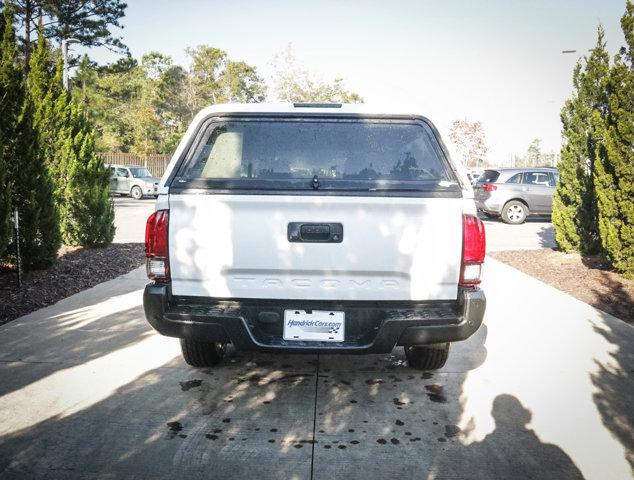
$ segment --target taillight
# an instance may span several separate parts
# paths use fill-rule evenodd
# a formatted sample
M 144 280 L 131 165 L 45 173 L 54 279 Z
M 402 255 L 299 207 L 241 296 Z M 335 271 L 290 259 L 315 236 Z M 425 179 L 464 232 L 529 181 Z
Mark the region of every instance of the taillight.
M 460 282 L 460 286 L 473 286 L 479 284 L 481 280 L 482 266 L 485 256 L 486 244 L 484 224 L 477 216 L 466 214 L 463 217 L 463 247 L 461 271 Z
M 170 280 L 168 249 L 168 238 L 169 210 L 158 210 L 150 215 L 146 223 L 145 244 L 146 265 L 147 275 L 149 279 L 157 281 L 165 282 Z
M 493 191 L 497 189 L 497 186 L 490 184 L 485 183 L 485 184 L 482 185 L 482 189 L 485 191 L 489 192 Z

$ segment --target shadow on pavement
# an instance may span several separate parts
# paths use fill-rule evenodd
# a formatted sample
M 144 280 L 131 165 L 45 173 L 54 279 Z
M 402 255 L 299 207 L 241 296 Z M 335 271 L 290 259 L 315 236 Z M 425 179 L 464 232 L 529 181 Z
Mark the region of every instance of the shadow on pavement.
M 551 223 L 549 226 L 541 227 L 537 234 L 539 238 L 540 246 L 544 248 L 556 248 L 557 246 L 554 229 Z
M 486 358 L 486 327 L 475 336 L 454 348 L 455 359 L 441 372 L 420 372 L 408 368 L 401 348 L 389 355 L 355 356 L 269 355 L 231 352 L 222 366 L 212 369 L 194 369 L 184 365 L 174 349 L 160 355 L 169 358 L 150 370 L 149 352 L 160 348 L 154 341 L 178 342 L 151 334 L 131 347 L 138 352 L 132 357 L 121 357 L 126 348 L 112 351 L 108 356 L 68 367 L 51 388 L 58 388 L 69 406 L 55 410 L 33 408 L 24 415 L 23 429 L 2 424 L 0 442 L 0 478 L 178 478 L 311 478 L 311 459 L 315 448 L 313 478 L 335 478 L 345 474 L 347 478 L 368 478 L 368 471 L 383 472 L 406 468 L 409 473 L 423 476 L 446 443 L 455 441 L 455 425 L 461 413 L 460 399 L 463 370 L 477 368 Z M 144 372 L 112 390 L 108 384 L 108 371 L 116 371 L 118 380 L 137 367 Z M 34 387 L 31 383 L 21 391 L 25 392 Z
M 129 383 L 114 390 L 101 401 L 70 415 L 65 412 L 29 427 L 6 434 L 0 440 L 0 478 L 112 478 L 123 479 L 154 478 L 309 478 L 316 364 L 312 357 L 256 356 L 233 354 L 222 368 L 215 370 L 197 370 L 184 366 L 180 359 L 174 359 L 142 374 Z M 76 385 L 90 392 L 97 384 Z M 98 374 L 92 382 L 100 382 Z
M 177 340 L 157 336 L 145 323 L 137 294 L 138 282 L 108 284 L 81 305 L 55 306 L 30 320 L 3 327 L 0 356 L 19 353 L 28 364 L 15 359 L 0 364 L 0 478 L 66 478 L 128 479 L 209 478 L 379 479 L 396 478 L 581 478 L 627 478 L 627 468 L 632 466 L 632 328 L 606 315 L 602 318 L 581 302 L 562 299 L 561 293 L 496 262 L 489 263 L 486 291 L 491 292 L 485 325 L 470 339 L 453 345 L 448 365 L 436 372 L 421 372 L 408 368 L 401 347 L 388 355 L 355 356 L 269 355 L 232 352 L 219 368 L 191 369 L 180 359 Z M 512 294 L 518 286 L 541 301 L 517 305 Z M 37 338 L 38 328 L 54 340 Z
M 634 409 L 632 405 L 632 398 L 634 398 L 634 388 L 631 383 L 634 375 L 634 346 L 626 333 L 632 328 L 624 324 L 612 323 L 610 327 L 603 325 L 594 327 L 594 331 L 615 347 L 608 360 L 595 360 L 597 371 L 591 375 L 592 382 L 596 389 L 594 396 L 594 401 L 600 413 L 604 425 L 619 441 L 623 446 L 626 452 L 626 457 L 631 467 L 634 477 Z M 629 389 L 623 389 L 624 385 L 629 385 Z
M 0 338 L 0 370 L 2 377 L 0 384 L 0 395 L 5 395 L 65 369 L 88 362 L 136 344 L 154 332 L 142 321 L 143 312 L 140 302 L 142 293 L 138 281 L 121 279 L 129 278 L 131 274 L 100 285 L 98 289 L 87 290 L 79 297 L 70 297 L 55 305 L 16 320 L 2 327 Z
M 14 272 L 0 272 L 0 325 L 4 324 L 99 284 L 123 275 L 142 265 L 144 258 L 144 247 L 142 243 L 119 243 L 102 247 L 88 248 L 62 246 L 57 262 L 48 268 L 24 273 L 22 279 L 22 286 L 18 289 L 16 281 L 17 277 Z
M 104 318 L 99 321 L 118 325 L 116 329 L 109 330 L 100 324 L 98 335 L 86 335 L 86 331 L 79 326 L 75 329 L 73 319 L 62 319 L 62 324 L 49 324 L 35 329 L 33 334 L 24 338 L 1 342 L 6 352 L 20 351 L 14 347 L 23 342 L 29 342 L 29 354 L 0 359 L 0 370 L 5 378 L 0 383 L 0 395 L 5 395 L 51 375 L 61 370 L 72 368 L 76 365 L 85 363 L 126 347 L 134 345 L 151 333 L 147 328 L 139 328 L 138 317 L 141 312 L 138 307 L 125 310 Z
M 428 478 L 462 478 L 505 479 L 516 478 L 539 479 L 552 478 L 561 480 L 566 479 L 583 479 L 582 474 L 571 459 L 557 445 L 542 443 L 534 432 L 526 427 L 531 422 L 531 412 L 523 406 L 517 398 L 508 394 L 501 394 L 494 399 L 491 414 L 495 423 L 495 430 L 486 436 L 482 441 L 460 446 L 448 455 L 442 454 L 438 456 Z
M 487 328 L 484 324 L 475 335 L 466 341 L 454 344 L 447 364 L 443 369 L 433 372 L 421 372 L 408 367 L 402 348 L 397 348 L 390 355 L 352 356 L 320 356 L 320 372 L 316 400 L 315 447 L 313 479 L 343 478 L 348 479 L 429 478 L 434 459 L 458 445 L 460 430 L 458 425 L 462 412 L 462 385 L 467 373 L 479 367 L 487 357 L 486 346 Z

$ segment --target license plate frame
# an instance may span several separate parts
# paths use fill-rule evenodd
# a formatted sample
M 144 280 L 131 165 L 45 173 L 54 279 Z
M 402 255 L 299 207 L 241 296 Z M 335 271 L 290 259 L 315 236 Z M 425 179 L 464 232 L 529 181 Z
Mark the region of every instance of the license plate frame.
M 289 309 L 284 311 L 284 316 L 283 339 L 287 341 L 306 341 L 329 342 L 343 342 L 345 338 L 345 312 L 341 311 L 304 309 Z

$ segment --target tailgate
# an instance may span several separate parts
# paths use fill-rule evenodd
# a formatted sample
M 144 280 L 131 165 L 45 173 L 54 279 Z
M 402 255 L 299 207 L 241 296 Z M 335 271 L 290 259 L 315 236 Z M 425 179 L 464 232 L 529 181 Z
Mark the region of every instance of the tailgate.
M 462 200 L 457 198 L 370 197 L 354 196 L 249 195 L 186 193 L 170 195 L 169 251 L 173 294 L 217 298 L 302 299 L 319 300 L 436 300 L 456 298 L 462 246 Z M 316 243 L 290 242 L 287 237 L 288 225 L 294 222 L 320 224 L 341 223 L 344 237 L 340 243 Z

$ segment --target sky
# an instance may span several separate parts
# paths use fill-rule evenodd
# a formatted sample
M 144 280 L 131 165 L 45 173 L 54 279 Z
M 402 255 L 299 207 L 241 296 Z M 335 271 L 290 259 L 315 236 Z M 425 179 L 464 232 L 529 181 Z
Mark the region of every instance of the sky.
M 625 0 L 553 0 L 549 1 L 481 0 L 422 1 L 406 0 L 377 1 L 323 0 L 313 2 L 292 0 L 253 1 L 129 0 L 122 30 L 116 30 L 135 58 L 154 50 L 171 56 L 175 63 L 187 66 L 186 47 L 204 44 L 223 49 L 232 60 L 242 60 L 257 67 L 260 76 L 268 78 L 273 55 L 291 45 L 296 58 L 310 72 L 325 82 L 342 77 L 347 88 L 360 93 L 367 104 L 383 109 L 404 108 L 431 118 L 449 145 L 447 133 L 452 122 L 457 119 L 479 120 L 483 124 L 491 164 L 508 164 L 512 155 L 524 154 L 533 138 L 541 139 L 544 152 L 558 152 L 561 144 L 560 108 L 572 91 L 572 71 L 576 60 L 595 45 L 597 25 L 604 25 L 609 53 L 615 54 L 624 42 L 619 21 L 625 9 Z M 116 60 L 105 48 L 87 51 L 94 60 L 103 63 Z M 572 50 L 578 53 L 563 55 L 562 50 Z

